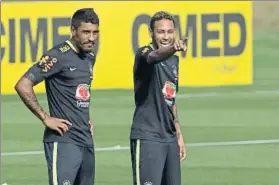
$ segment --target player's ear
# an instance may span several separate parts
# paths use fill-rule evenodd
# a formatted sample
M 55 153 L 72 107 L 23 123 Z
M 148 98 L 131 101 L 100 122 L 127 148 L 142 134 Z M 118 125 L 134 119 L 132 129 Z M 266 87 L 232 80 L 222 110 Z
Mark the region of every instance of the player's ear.
M 73 26 L 71 26 L 71 31 L 72 35 L 76 35 L 76 28 Z
M 149 30 L 149 35 L 152 39 L 154 34 L 154 33 L 152 29 L 150 27 Z
M 178 29 L 174 28 L 174 37 L 177 38 L 177 30 Z

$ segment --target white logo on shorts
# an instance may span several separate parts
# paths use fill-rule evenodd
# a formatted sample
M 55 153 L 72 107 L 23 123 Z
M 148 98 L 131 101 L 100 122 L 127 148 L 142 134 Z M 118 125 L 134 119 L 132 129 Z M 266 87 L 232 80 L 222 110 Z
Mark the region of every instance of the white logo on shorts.
M 74 67 L 70 67 L 69 70 L 72 71 L 76 70 L 76 68 Z
M 71 185 L 70 181 L 68 180 L 64 180 L 63 183 L 63 185 Z
M 143 184 L 145 185 L 153 185 L 153 183 L 149 181 L 148 181 Z

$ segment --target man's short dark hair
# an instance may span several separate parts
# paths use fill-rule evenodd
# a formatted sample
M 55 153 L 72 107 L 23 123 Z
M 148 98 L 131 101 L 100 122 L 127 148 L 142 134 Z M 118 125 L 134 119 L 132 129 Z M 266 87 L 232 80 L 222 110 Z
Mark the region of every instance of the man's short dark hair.
M 175 22 L 173 17 L 170 13 L 163 11 L 158 11 L 160 12 L 156 12 L 151 18 L 150 25 L 151 30 L 155 30 L 154 29 L 155 22 L 163 19 L 171 20 L 173 23 L 175 27 Z
M 81 22 L 96 24 L 100 25 L 99 24 L 99 20 L 98 15 L 94 12 L 93 8 L 83 8 L 78 10 L 73 14 L 71 22 L 71 26 L 74 26 L 72 27 L 78 28 L 81 24 Z

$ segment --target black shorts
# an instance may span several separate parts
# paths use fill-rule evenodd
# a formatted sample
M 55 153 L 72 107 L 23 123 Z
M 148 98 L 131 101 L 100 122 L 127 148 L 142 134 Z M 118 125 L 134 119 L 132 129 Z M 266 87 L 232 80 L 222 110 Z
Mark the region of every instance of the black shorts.
M 133 175 L 133 185 L 181 185 L 181 171 L 180 164 L 179 147 L 176 141 L 175 142 L 167 143 L 158 142 L 145 140 L 130 140 L 131 151 L 131 155 Z
M 49 185 L 94 185 L 95 169 L 95 156 L 93 147 L 84 147 L 76 145 L 71 143 L 61 142 L 50 142 L 48 143 L 44 143 L 44 147 L 48 170 L 49 180 Z

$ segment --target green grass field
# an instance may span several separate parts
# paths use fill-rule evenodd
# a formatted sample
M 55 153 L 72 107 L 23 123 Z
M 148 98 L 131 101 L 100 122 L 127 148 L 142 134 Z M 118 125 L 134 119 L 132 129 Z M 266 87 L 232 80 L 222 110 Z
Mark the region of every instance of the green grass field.
M 279 107 L 279 61 L 279 42 L 278 35 L 271 33 L 255 33 L 254 52 L 254 85 L 250 86 L 234 87 L 202 88 L 181 88 L 178 99 L 179 113 L 186 143 L 194 143 L 263 140 L 279 139 L 279 119 L 278 115 Z M 228 145 L 220 146 L 198 146 L 190 145 L 187 149 L 187 160 L 182 163 L 183 185 L 278 185 L 279 159 L 278 161 L 279 144 L 268 144 Z M 133 99 L 131 91 L 118 90 L 120 91 L 94 91 L 92 98 L 92 117 L 95 123 L 95 139 L 96 147 L 109 147 L 117 145 L 129 146 L 129 131 L 133 113 Z M 2 152 L 17 152 L 42 150 L 42 140 L 43 126 L 25 107 L 16 96 L 2 96 Z M 6 183 L 13 185 L 47 185 L 47 173 L 45 160 L 43 155 L 1 156 L 1 184 Z M 115 151 L 96 151 L 96 185 L 132 185 L 132 177 L 129 150 L 119 150 Z M 46 107 L 46 102 L 44 96 L 39 96 L 42 106 Z

